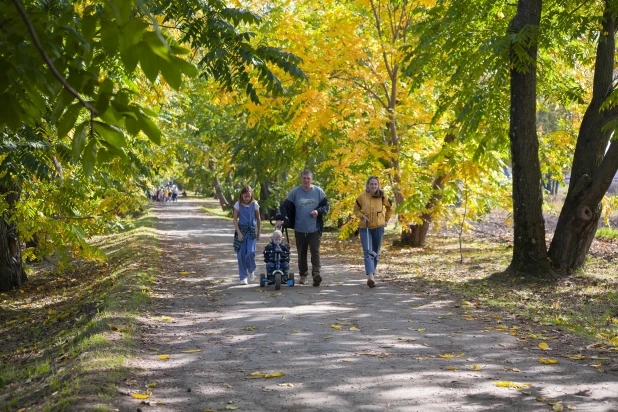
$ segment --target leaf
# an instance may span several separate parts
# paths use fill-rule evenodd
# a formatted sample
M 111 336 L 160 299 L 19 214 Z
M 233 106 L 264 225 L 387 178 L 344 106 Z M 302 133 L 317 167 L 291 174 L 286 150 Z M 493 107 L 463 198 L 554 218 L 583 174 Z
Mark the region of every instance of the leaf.
M 279 386 L 284 387 L 293 387 L 295 386 L 291 383 L 280 383 Z
M 178 273 L 181 275 L 186 275 L 190 273 L 191 272 L 186 271 L 182 271 Z
M 579 354 L 577 355 L 568 355 L 567 357 L 573 360 L 582 360 L 586 359 L 586 356 Z
M 554 364 L 558 363 L 558 360 L 554 359 L 539 357 L 539 362 L 545 364 Z
M 82 107 L 81 103 L 76 103 L 71 105 L 60 119 L 57 130 L 58 134 L 58 139 L 64 138 L 73 127 L 78 117 Z
M 440 354 L 439 356 L 442 358 L 450 359 L 451 358 L 455 358 L 455 355 L 449 354 Z
M 338 330 L 342 329 L 342 326 L 341 325 L 331 324 L 331 328 Z
M 154 122 L 147 116 L 139 112 L 137 123 L 139 127 L 147 136 L 154 144 L 161 145 L 161 132 Z M 224 278 L 220 281 L 226 281 Z
M 95 129 L 103 139 L 113 146 L 117 148 L 121 148 L 127 145 L 122 130 L 114 126 L 109 125 L 95 120 L 94 125 Z
M 542 342 L 538 344 L 539 348 L 543 349 L 544 350 L 551 350 L 551 349 L 547 343 L 543 342 Z
M 355 331 L 360 331 L 360 329 L 356 327 L 352 326 L 354 327 L 352 327 L 348 330 Z
M 201 350 L 199 349 L 194 349 L 190 350 L 186 350 L 180 351 L 183 353 L 194 353 L 201 352 Z
M 459 370 L 456 367 L 452 366 L 448 366 L 447 365 L 446 370 L 455 371 Z
M 424 333 L 426 329 L 424 328 L 420 328 L 416 330 L 419 331 L 417 332 Z
M 170 359 L 170 355 L 158 355 L 157 358 L 160 359 L 164 360 L 169 359 Z
M 495 385 L 499 387 L 505 387 L 509 388 L 522 389 L 527 388 L 531 386 L 531 383 L 522 383 L 507 381 L 501 381 L 497 382 L 494 382 Z
M 474 370 L 476 371 L 481 369 L 481 365 L 477 364 L 475 364 L 470 367 L 470 370 Z
M 134 398 L 139 399 L 146 399 L 150 398 L 150 395 L 146 394 L 141 394 L 133 393 L 131 394 Z

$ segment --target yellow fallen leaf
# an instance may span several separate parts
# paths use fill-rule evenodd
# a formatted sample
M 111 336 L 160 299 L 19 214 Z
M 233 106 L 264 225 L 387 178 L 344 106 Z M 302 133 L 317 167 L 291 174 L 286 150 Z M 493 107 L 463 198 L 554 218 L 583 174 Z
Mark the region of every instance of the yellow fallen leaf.
M 447 365 L 446 370 L 457 371 L 458 369 L 456 367 L 452 366 L 448 366 Z
M 618 337 L 615 337 L 610 340 L 609 339 L 609 343 L 613 345 L 618 346 Z
M 360 331 L 360 329 L 356 327 L 354 327 L 354 326 L 349 329 L 352 331 Z
M 548 344 L 544 342 L 542 342 L 538 345 L 541 349 L 546 350 L 551 350 Z
M 170 357 L 170 355 L 159 355 L 156 357 L 163 360 L 171 358 Z
M 551 407 L 552 405 L 552 410 L 555 412 L 561 412 L 563 411 L 563 407 L 562 403 L 558 402 L 556 403 L 550 403 Z
M 448 358 L 446 359 L 453 358 L 455 357 L 455 355 L 449 354 L 440 354 L 439 356 L 442 358 Z
M 341 325 L 331 324 L 331 328 L 339 330 L 340 329 L 342 329 L 342 326 Z
M 539 397 L 535 398 L 536 401 L 541 402 L 546 402 L 547 400 L 547 398 L 543 397 Z
M 270 379 L 272 378 L 284 376 L 286 374 L 283 372 L 276 372 L 271 374 L 267 374 L 264 376 L 266 379 Z
M 577 408 L 574 405 L 568 404 L 567 403 L 566 408 L 570 410 L 574 410 Z
M 186 271 L 182 271 L 178 273 L 181 275 L 186 275 L 190 273 L 191 272 Z
M 155 387 L 157 386 L 157 382 L 152 382 L 152 383 L 145 385 L 149 388 Z
M 201 352 L 201 350 L 199 349 L 195 349 L 191 350 L 186 350 L 180 351 L 183 353 L 194 353 Z
M 554 359 L 548 358 L 539 357 L 539 362 L 545 364 L 554 364 L 558 363 L 558 360 Z
M 139 394 L 133 393 L 131 394 L 134 398 L 139 399 L 147 399 L 151 396 L 150 395 L 144 394 Z
M 476 371 L 481 369 L 481 365 L 477 364 L 475 364 L 470 367 L 470 370 L 472 370 Z
M 152 351 L 157 351 L 160 349 L 156 348 L 150 347 L 148 348 L 147 349 L 147 350 Z
M 566 356 L 569 358 L 573 360 L 582 360 L 586 359 L 586 356 L 579 354 L 577 355 L 572 355 Z
M 279 386 L 284 387 L 293 387 L 295 386 L 291 383 L 282 383 L 280 384 L 279 385 Z
M 421 333 L 425 332 L 425 328 L 421 328 L 417 329 L 417 331 Z
M 600 363 L 596 364 L 592 364 L 591 366 L 595 368 L 599 368 L 603 365 Z
M 522 383 L 506 381 L 501 381 L 499 382 L 494 382 L 495 385 L 499 387 L 504 387 L 518 389 L 523 389 L 531 386 L 531 383 Z
M 114 331 L 118 331 L 119 329 L 118 327 L 112 324 L 107 325 L 109 326 L 110 330 Z

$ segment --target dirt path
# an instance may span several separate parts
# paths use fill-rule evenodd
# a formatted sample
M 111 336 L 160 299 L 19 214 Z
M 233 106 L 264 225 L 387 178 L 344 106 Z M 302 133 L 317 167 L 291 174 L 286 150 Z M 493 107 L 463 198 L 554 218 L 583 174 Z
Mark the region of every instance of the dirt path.
M 119 395 L 114 402 L 120 411 L 195 411 L 218 410 L 269 411 L 451 411 L 552 411 L 549 401 L 562 401 L 564 410 L 571 406 L 580 411 L 618 411 L 618 376 L 593 367 L 594 360 L 575 361 L 558 355 L 570 336 L 549 329 L 545 334 L 557 339 L 547 341 L 554 351 L 541 351 L 535 342 L 521 343 L 508 332 L 518 319 L 503 319 L 471 314 L 445 296 L 415 294 L 402 286 L 382 282 L 374 289 L 367 288 L 363 274 L 333 260 L 324 259 L 322 287 L 315 288 L 310 285 L 260 289 L 258 284 L 239 285 L 232 243 L 233 223 L 202 214 L 196 200 L 156 206 L 162 238 L 162 268 L 151 305 L 145 309 L 139 347 L 141 355 L 133 364 L 137 369 L 136 374 L 119 383 Z M 143 403 L 129 395 L 154 382 L 152 396 Z M 496 381 L 532 384 L 523 390 L 495 386 Z M 284 376 L 269 379 L 251 374 L 258 371 L 264 373 L 285 372 Z M 541 364 L 538 357 L 559 359 L 557 364 Z M 160 354 L 171 355 L 168 360 L 157 359 Z M 260 253 L 266 241 L 262 239 L 257 247 Z M 201 352 L 182 353 L 196 348 Z M 456 355 L 450 359 L 439 355 Z M 260 262 L 257 272 L 264 270 Z

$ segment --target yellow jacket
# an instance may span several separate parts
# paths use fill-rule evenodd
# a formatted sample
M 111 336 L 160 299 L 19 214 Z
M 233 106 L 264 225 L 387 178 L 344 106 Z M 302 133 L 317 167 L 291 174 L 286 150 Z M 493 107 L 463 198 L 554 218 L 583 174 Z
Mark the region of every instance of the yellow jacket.
M 382 197 L 375 197 L 367 192 L 363 192 L 356 200 L 354 208 L 354 214 L 360 221 L 359 228 L 365 228 L 366 226 L 363 216 L 369 217 L 369 228 L 372 229 L 386 225 L 392 214 L 393 210 L 390 202 L 386 196 Z M 384 213 L 384 209 L 386 209 L 386 213 Z

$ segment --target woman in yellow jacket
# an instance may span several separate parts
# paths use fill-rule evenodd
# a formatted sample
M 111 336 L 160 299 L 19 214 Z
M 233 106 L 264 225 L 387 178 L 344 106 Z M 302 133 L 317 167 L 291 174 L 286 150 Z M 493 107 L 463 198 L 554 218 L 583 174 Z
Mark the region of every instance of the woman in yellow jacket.
M 363 249 L 365 270 L 368 277 L 367 284 L 372 289 L 375 285 L 375 275 L 379 257 L 385 227 L 392 214 L 392 207 L 390 202 L 380 187 L 378 178 L 375 176 L 370 176 L 366 183 L 365 191 L 359 195 L 355 202 L 354 211 L 356 217 L 360 220 L 359 227 L 361 243 Z

